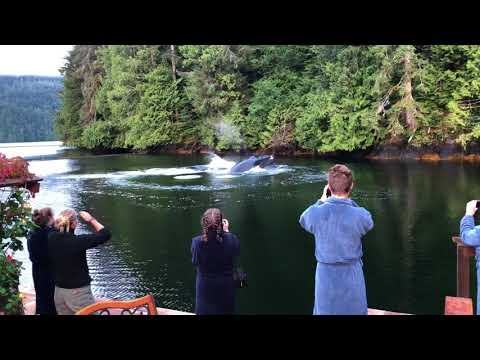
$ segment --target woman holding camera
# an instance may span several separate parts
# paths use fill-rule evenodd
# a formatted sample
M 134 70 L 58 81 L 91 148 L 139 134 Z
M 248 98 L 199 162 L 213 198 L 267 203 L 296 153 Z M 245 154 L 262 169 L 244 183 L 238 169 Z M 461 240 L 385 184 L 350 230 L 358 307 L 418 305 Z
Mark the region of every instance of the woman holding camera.
M 32 274 L 35 290 L 36 310 L 36 314 L 43 315 L 56 315 L 56 310 L 54 300 L 54 293 L 55 287 L 54 280 L 48 253 L 48 236 L 50 232 L 54 230 L 53 225 L 54 221 L 52 208 L 43 208 L 34 210 L 32 219 L 37 227 L 28 235 L 27 244 L 30 259 L 32 263 Z
M 91 280 L 86 257 L 86 250 L 95 247 L 104 243 L 110 239 L 111 233 L 101 224 L 87 212 L 83 211 L 79 213 L 80 217 L 94 229 L 96 233 L 92 234 L 79 235 L 75 235 L 74 232 L 78 225 L 78 218 L 77 213 L 73 210 L 63 210 L 55 221 L 55 227 L 57 231 L 50 233 L 48 240 L 48 245 L 49 253 L 53 268 L 55 285 L 55 295 L 54 295 L 56 310 L 59 315 L 72 315 L 82 308 L 95 302 L 90 285 Z
M 192 263 L 197 267 L 196 284 L 196 294 L 195 313 L 198 315 L 210 315 L 233 314 L 235 309 L 235 286 L 233 278 L 234 265 L 239 255 L 239 240 L 235 235 L 229 232 L 229 224 L 227 219 L 223 219 L 223 216 L 220 210 L 215 208 L 209 208 L 203 215 L 201 220 L 202 234 L 193 238 L 191 247 L 192 257 Z
M 464 243 L 469 246 L 475 247 L 476 255 L 477 279 L 477 315 L 480 315 L 480 291 L 478 291 L 480 288 L 480 226 L 475 226 L 474 216 L 478 209 L 480 204 L 480 201 L 472 200 L 466 204 L 466 211 L 464 216 L 461 220 L 460 227 L 460 232 L 461 238 Z

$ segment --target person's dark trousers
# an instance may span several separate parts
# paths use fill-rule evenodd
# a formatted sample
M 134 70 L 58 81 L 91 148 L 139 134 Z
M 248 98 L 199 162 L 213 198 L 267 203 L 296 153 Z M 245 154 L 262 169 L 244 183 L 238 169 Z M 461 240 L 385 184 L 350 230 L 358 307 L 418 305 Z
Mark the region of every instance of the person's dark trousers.
M 53 278 L 53 275 L 48 267 L 37 264 L 33 264 L 32 268 L 34 284 L 36 296 L 36 314 L 45 315 L 56 315 L 57 313 L 55 306 L 54 297 L 55 286 Z

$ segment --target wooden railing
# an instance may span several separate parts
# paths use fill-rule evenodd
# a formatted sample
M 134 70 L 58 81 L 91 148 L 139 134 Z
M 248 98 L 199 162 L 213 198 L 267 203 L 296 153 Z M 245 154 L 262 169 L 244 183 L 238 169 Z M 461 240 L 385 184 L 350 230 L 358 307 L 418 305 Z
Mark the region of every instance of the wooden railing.
M 467 245 L 462 242 L 460 237 L 455 236 L 451 238 L 457 247 L 457 291 L 457 297 L 462 297 L 467 298 L 471 297 L 470 284 L 470 273 L 471 265 L 470 261 L 471 257 L 475 256 L 475 248 L 471 247 Z
M 455 236 L 451 240 L 456 244 L 457 252 L 456 285 L 456 297 L 451 297 L 447 296 L 445 299 L 445 315 L 473 315 L 473 302 L 471 297 L 470 282 L 471 257 L 475 256 L 475 248 L 469 246 L 463 243 L 460 237 Z
M 40 184 L 39 184 L 43 179 L 39 177 L 35 176 L 32 176 L 34 177 L 23 179 L 25 178 L 21 178 L 7 179 L 0 182 L 0 188 L 7 187 L 22 187 L 28 189 L 31 193 L 32 197 L 34 198 L 36 193 L 38 193 L 40 189 Z

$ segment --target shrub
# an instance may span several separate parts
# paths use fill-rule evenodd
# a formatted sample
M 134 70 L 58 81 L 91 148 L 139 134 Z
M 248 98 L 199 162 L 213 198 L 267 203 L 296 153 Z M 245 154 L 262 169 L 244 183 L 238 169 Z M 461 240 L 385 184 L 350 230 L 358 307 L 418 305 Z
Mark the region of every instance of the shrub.
M 0 252 L 0 312 L 2 312 L 6 315 L 19 315 L 23 314 L 23 309 L 22 300 L 18 290 L 20 273 L 21 271 L 21 263 L 13 259 L 12 255 L 6 255 L 2 252 Z

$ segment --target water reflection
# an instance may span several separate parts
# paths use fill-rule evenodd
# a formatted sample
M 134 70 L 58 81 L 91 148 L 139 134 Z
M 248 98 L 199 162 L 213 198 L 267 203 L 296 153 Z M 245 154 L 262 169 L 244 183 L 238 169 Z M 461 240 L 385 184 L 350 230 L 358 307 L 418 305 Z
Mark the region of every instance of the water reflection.
M 207 207 L 220 207 L 230 220 L 231 230 L 239 236 L 241 243 L 241 262 L 249 276 L 249 287 L 238 292 L 239 313 L 256 314 L 310 314 L 312 310 L 315 263 L 313 238 L 299 227 L 298 218 L 302 211 L 320 197 L 331 161 L 304 159 L 278 159 L 283 172 L 236 176 L 200 170 L 196 166 L 207 166 L 212 160 L 206 157 L 145 156 L 141 155 L 93 156 L 63 151 L 51 158 L 32 161 L 32 168 L 44 177 L 40 192 L 32 203 L 34 207 L 50 206 L 57 212 L 68 207 L 90 211 L 113 230 L 114 236 L 109 244 L 87 252 L 93 280 L 93 292 L 99 297 L 125 299 L 152 293 L 160 306 L 189 311 L 193 309 L 195 281 L 190 256 L 190 241 L 200 230 L 199 219 Z M 442 314 L 445 295 L 455 295 L 455 249 L 449 237 L 458 233 L 458 225 L 467 200 L 480 197 L 480 169 L 474 165 L 449 163 L 354 162 L 346 164 L 354 170 L 356 186 L 353 195 L 356 201 L 370 210 L 376 225 L 364 240 L 364 266 L 369 307 L 421 314 Z M 29 270 L 22 274 L 22 283 L 28 282 L 31 275 Z M 201 178 L 174 178 L 201 174 Z M 88 231 L 82 224 L 80 231 Z

